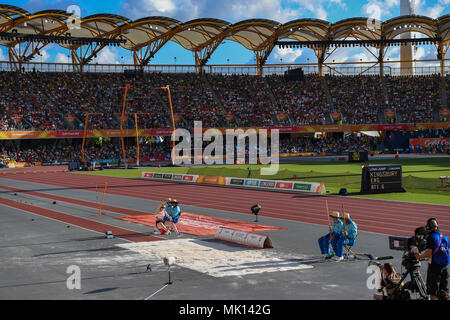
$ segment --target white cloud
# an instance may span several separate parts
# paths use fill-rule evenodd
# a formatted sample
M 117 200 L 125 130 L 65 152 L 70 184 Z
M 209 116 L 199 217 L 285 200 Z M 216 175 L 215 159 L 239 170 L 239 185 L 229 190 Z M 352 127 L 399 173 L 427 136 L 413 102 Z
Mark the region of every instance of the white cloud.
M 254 18 L 263 18 L 275 20 L 283 23 L 298 17 L 300 13 L 298 9 L 284 7 L 281 0 L 250 0 L 246 1 L 236 0 L 223 1 L 203 0 L 137 0 L 135 1 L 127 0 L 123 2 L 121 9 L 121 14 L 132 19 L 136 19 L 148 16 L 161 15 L 177 19 L 183 22 L 198 18 L 213 18 L 222 19 L 234 23 L 242 20 Z M 341 0 L 332 0 L 336 2 Z
M 386 54 L 385 59 L 386 61 L 387 59 L 394 60 L 400 60 L 400 48 L 398 47 L 390 47 Z
M 305 15 L 305 10 L 313 14 L 314 18 L 325 20 L 327 20 L 329 15 L 327 10 L 325 8 L 325 4 L 328 8 L 333 5 L 337 5 L 341 7 L 341 9 L 346 9 L 346 4 L 341 0 L 292 0 L 293 3 L 297 3 L 300 7 L 299 9 L 304 17 Z
M 67 55 L 66 55 L 62 53 L 57 53 L 57 54 L 54 60 L 55 63 L 70 63 L 70 56 L 68 59 Z
M 426 54 L 425 49 L 426 48 L 422 47 L 418 46 L 414 51 L 414 59 L 419 60 L 425 57 Z
M 49 60 L 50 56 L 46 50 L 40 50 L 39 54 L 34 55 L 33 60 L 32 58 L 31 62 L 47 62 Z
M 415 0 L 415 10 L 416 14 L 428 16 L 433 18 L 437 18 L 442 15 L 446 13 L 443 11 L 447 8 L 444 7 L 450 5 L 450 0 L 440 0 L 432 6 L 426 6 L 426 0 Z
M 96 63 L 101 64 L 119 64 L 119 60 L 118 52 L 116 49 L 112 49 L 108 47 L 106 47 L 100 51 L 97 55 L 97 57 L 92 60 L 93 65 L 94 64 Z
M 425 15 L 435 19 L 442 15 L 443 12 L 445 8 L 442 6 L 438 4 L 434 6 L 427 9 Z
M 9 59 L 5 54 L 4 56 L 3 50 L 4 49 L 0 47 L 0 61 L 9 61 Z
M 370 0 L 362 7 L 362 11 L 367 17 L 372 18 L 379 20 L 383 20 L 385 16 L 392 16 L 392 12 L 390 11 L 395 7 L 396 9 L 399 5 L 399 0 Z M 394 14 L 394 16 L 398 15 L 399 14 Z
M 176 8 L 176 6 L 172 0 L 153 0 L 151 1 L 146 1 L 150 3 L 149 4 L 154 6 L 154 9 L 160 12 L 173 12 Z
M 296 59 L 302 56 L 303 50 L 299 49 L 287 48 L 282 48 L 276 47 L 276 51 L 274 53 L 274 58 L 275 58 L 277 62 L 275 63 L 281 62 L 280 60 L 281 58 L 283 62 L 288 63 L 292 63 L 296 61 Z

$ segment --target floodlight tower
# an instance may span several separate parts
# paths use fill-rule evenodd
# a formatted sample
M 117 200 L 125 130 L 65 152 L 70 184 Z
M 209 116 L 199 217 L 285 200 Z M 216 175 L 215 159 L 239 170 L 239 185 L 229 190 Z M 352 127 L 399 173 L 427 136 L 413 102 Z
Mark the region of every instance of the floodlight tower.
M 413 53 L 413 47 L 411 43 L 406 43 L 408 44 L 404 46 L 400 46 L 401 73 L 401 75 L 414 75 Z M 400 16 L 410 15 L 414 15 L 415 3 L 416 0 L 400 0 Z M 412 32 L 409 31 L 401 34 L 400 37 L 402 39 L 412 39 Z

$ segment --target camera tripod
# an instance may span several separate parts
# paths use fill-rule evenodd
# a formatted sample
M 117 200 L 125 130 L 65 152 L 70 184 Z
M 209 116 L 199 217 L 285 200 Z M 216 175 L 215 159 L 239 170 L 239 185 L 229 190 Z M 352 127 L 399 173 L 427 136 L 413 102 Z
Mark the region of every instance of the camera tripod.
M 395 289 L 395 292 L 406 290 L 409 290 L 413 292 L 418 292 L 422 300 L 428 300 L 429 298 L 428 294 L 427 293 L 426 285 L 419 271 L 419 267 L 413 267 L 402 274 L 402 277 Z M 411 280 L 410 281 L 406 283 L 403 287 L 401 287 L 403 282 L 406 278 L 409 274 L 411 278 Z

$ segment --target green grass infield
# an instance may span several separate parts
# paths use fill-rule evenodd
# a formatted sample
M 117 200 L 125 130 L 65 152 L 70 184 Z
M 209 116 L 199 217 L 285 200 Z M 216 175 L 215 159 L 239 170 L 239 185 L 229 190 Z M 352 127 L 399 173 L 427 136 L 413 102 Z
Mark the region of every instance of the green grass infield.
M 247 178 L 249 173 L 248 167 L 251 169 L 251 178 L 274 180 L 318 182 L 324 183 L 328 195 L 338 195 L 340 188 L 346 188 L 350 196 L 377 199 L 450 205 L 450 187 L 441 187 L 441 181 L 440 176 L 450 176 L 450 158 L 421 158 L 419 159 L 404 159 L 370 160 L 369 164 L 402 164 L 402 170 L 403 186 L 406 192 L 398 193 L 360 194 L 362 169 L 363 163 L 351 163 L 340 161 L 313 161 L 290 164 L 279 164 L 278 174 L 270 176 L 260 176 L 260 169 L 263 165 L 231 165 L 174 167 L 150 167 L 142 169 L 132 169 L 122 170 L 114 169 L 99 171 L 89 171 L 83 173 L 128 178 L 139 178 L 142 171 L 176 173 Z

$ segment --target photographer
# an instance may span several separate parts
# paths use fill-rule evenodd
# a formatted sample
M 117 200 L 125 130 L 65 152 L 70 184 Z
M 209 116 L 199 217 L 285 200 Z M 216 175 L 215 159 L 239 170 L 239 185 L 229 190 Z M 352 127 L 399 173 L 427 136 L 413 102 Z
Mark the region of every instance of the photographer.
M 377 300 L 391 300 L 395 299 L 394 295 L 393 295 L 395 290 L 402 278 L 395 270 L 392 263 L 385 263 L 384 266 L 378 266 L 384 274 L 385 278 L 381 280 L 381 288 L 377 291 L 383 292 L 383 294 L 374 294 L 374 298 Z M 386 296 L 384 293 L 384 288 L 386 291 Z
M 418 252 L 415 253 L 417 259 L 430 258 L 431 260 L 428 267 L 427 274 L 427 290 L 431 300 L 436 300 L 440 299 L 444 300 L 448 300 L 448 275 L 449 253 L 449 242 L 448 237 L 442 234 L 439 230 L 438 224 L 436 218 L 431 218 L 427 220 L 426 228 L 429 233 L 427 240 L 427 244 L 425 252 L 421 254 Z

